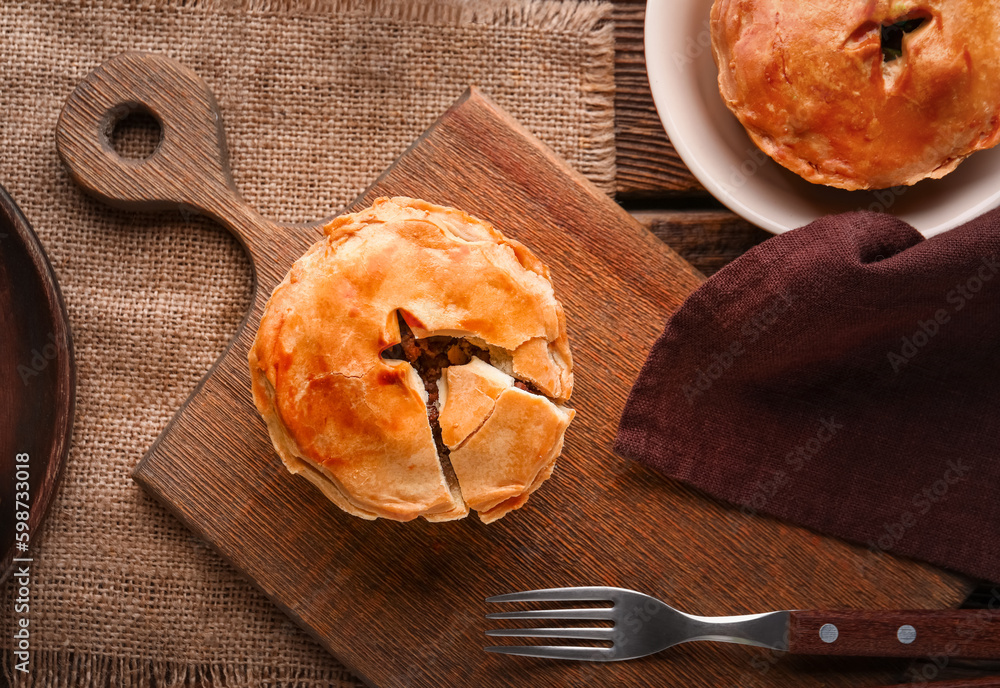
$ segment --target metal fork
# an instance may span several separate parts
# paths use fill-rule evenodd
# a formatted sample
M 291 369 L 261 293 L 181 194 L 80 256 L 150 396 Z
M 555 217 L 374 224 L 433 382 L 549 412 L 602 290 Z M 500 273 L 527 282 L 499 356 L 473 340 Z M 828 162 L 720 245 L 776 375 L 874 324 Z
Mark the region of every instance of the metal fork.
M 488 619 L 521 620 L 549 619 L 612 622 L 610 627 L 492 629 L 485 632 L 490 637 L 546 638 L 610 642 L 610 647 L 558 645 L 517 645 L 485 647 L 489 652 L 542 658 L 607 662 L 639 658 L 684 642 L 711 641 L 750 645 L 798 654 L 857 655 L 888 657 L 919 657 L 935 655 L 969 658 L 1000 658 L 1000 612 L 981 610 L 943 610 L 885 611 L 881 610 L 781 611 L 735 616 L 708 617 L 686 614 L 638 591 L 611 587 L 579 587 L 546 589 L 488 597 L 487 603 L 529 602 L 608 603 L 612 605 L 565 609 L 537 609 L 486 614 Z

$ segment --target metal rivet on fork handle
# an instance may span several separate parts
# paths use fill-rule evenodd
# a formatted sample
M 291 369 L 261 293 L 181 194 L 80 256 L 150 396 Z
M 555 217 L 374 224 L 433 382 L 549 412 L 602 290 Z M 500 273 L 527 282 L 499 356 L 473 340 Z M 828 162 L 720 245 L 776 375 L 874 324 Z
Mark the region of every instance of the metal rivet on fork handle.
M 834 624 L 826 623 L 819 630 L 819 636 L 824 643 L 832 643 L 836 641 L 839 635 L 839 630 Z

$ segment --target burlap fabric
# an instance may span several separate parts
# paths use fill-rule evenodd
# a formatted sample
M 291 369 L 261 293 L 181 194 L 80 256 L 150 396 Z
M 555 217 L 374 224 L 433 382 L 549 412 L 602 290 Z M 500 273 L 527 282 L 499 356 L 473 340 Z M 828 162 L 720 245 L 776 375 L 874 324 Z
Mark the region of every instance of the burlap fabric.
M 223 349 L 249 302 L 250 266 L 234 239 L 205 219 L 118 213 L 80 193 L 56 155 L 54 131 L 61 105 L 79 80 L 102 61 L 129 48 L 163 52 L 194 68 L 215 91 L 225 118 L 236 181 L 250 202 L 266 215 L 291 222 L 326 216 L 353 199 L 470 84 L 474 82 L 591 179 L 609 190 L 613 179 L 613 44 L 608 5 L 555 2 L 393 3 L 171 1 L 4 1 L 0 6 L 0 178 L 32 221 L 57 271 L 70 314 L 79 365 L 77 421 L 66 475 L 34 555 L 31 674 L 11 676 L 9 630 L 0 633 L 5 680 L 33 686 L 160 686 L 210 681 L 213 685 L 298 686 L 354 685 L 349 673 L 131 481 L 130 471 Z M 0 593 L 0 628 L 10 629 L 12 593 L 9 583 Z

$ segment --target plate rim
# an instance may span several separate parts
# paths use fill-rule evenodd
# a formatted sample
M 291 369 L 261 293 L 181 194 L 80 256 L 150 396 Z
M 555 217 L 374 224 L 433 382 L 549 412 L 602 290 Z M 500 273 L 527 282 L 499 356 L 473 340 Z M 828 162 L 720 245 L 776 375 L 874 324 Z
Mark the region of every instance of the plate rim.
M 662 24 L 667 13 L 672 10 L 676 13 L 678 0 L 647 0 L 643 28 L 643 53 L 651 94 L 658 117 L 667 134 L 670 143 L 692 174 L 709 192 L 713 197 L 742 218 L 771 233 L 780 234 L 797 228 L 762 213 L 726 190 L 702 165 L 697 154 L 689 146 L 681 129 L 674 120 L 666 92 L 666 59 L 661 59 L 664 53 L 669 52 L 669 47 L 656 48 L 652 39 L 653 29 Z M 894 213 L 889 214 L 912 225 L 926 238 L 951 230 L 1000 206 L 1000 184 L 995 191 L 990 195 L 933 226 L 919 227 L 907 218 Z M 710 10 L 714 0 L 679 0 L 683 4 L 704 4 Z M 826 214 L 815 214 L 811 221 L 823 218 Z M 702 50 L 711 54 L 711 48 L 702 46 Z M 706 11 L 705 23 L 708 27 L 709 16 Z M 768 161 L 774 164 L 772 159 L 768 156 Z

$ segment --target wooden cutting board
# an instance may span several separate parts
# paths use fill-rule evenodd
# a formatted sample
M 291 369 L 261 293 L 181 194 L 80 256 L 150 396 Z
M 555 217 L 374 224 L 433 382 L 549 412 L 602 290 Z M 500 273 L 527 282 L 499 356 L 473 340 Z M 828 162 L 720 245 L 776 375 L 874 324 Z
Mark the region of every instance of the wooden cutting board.
M 479 92 L 471 89 L 347 210 L 361 209 L 378 196 L 405 194 L 464 208 L 529 246 L 551 267 L 557 294 L 565 306 L 575 359 L 576 387 L 571 404 L 578 410 L 556 472 L 523 509 L 488 527 L 473 517 L 449 524 L 365 522 L 340 512 L 306 481 L 286 473 L 251 402 L 246 358 L 263 306 L 296 257 L 320 237 L 319 222 L 304 226 L 278 225 L 245 207 L 229 177 L 220 116 L 208 88 L 194 73 L 162 57 L 130 53 L 105 64 L 81 83 L 64 110 L 57 133 L 60 152 L 78 182 L 101 198 L 130 208 L 184 204 L 217 217 L 246 244 L 256 270 L 253 308 L 232 343 L 134 471 L 134 477 L 348 667 L 373 686 L 514 685 L 854 686 L 891 681 L 894 662 L 779 657 L 770 651 L 731 645 L 691 643 L 646 659 L 609 665 L 576 664 L 484 654 L 485 596 L 522 589 L 583 584 L 634 587 L 694 613 L 725 614 L 803 607 L 948 607 L 960 602 L 969 584 L 931 567 L 875 553 L 766 518 L 749 516 L 613 455 L 610 449 L 620 411 L 647 351 L 669 315 L 700 282 L 700 275 Z M 163 124 L 164 137 L 154 155 L 142 163 L 123 164 L 106 140 L 112 121 L 139 103 Z

